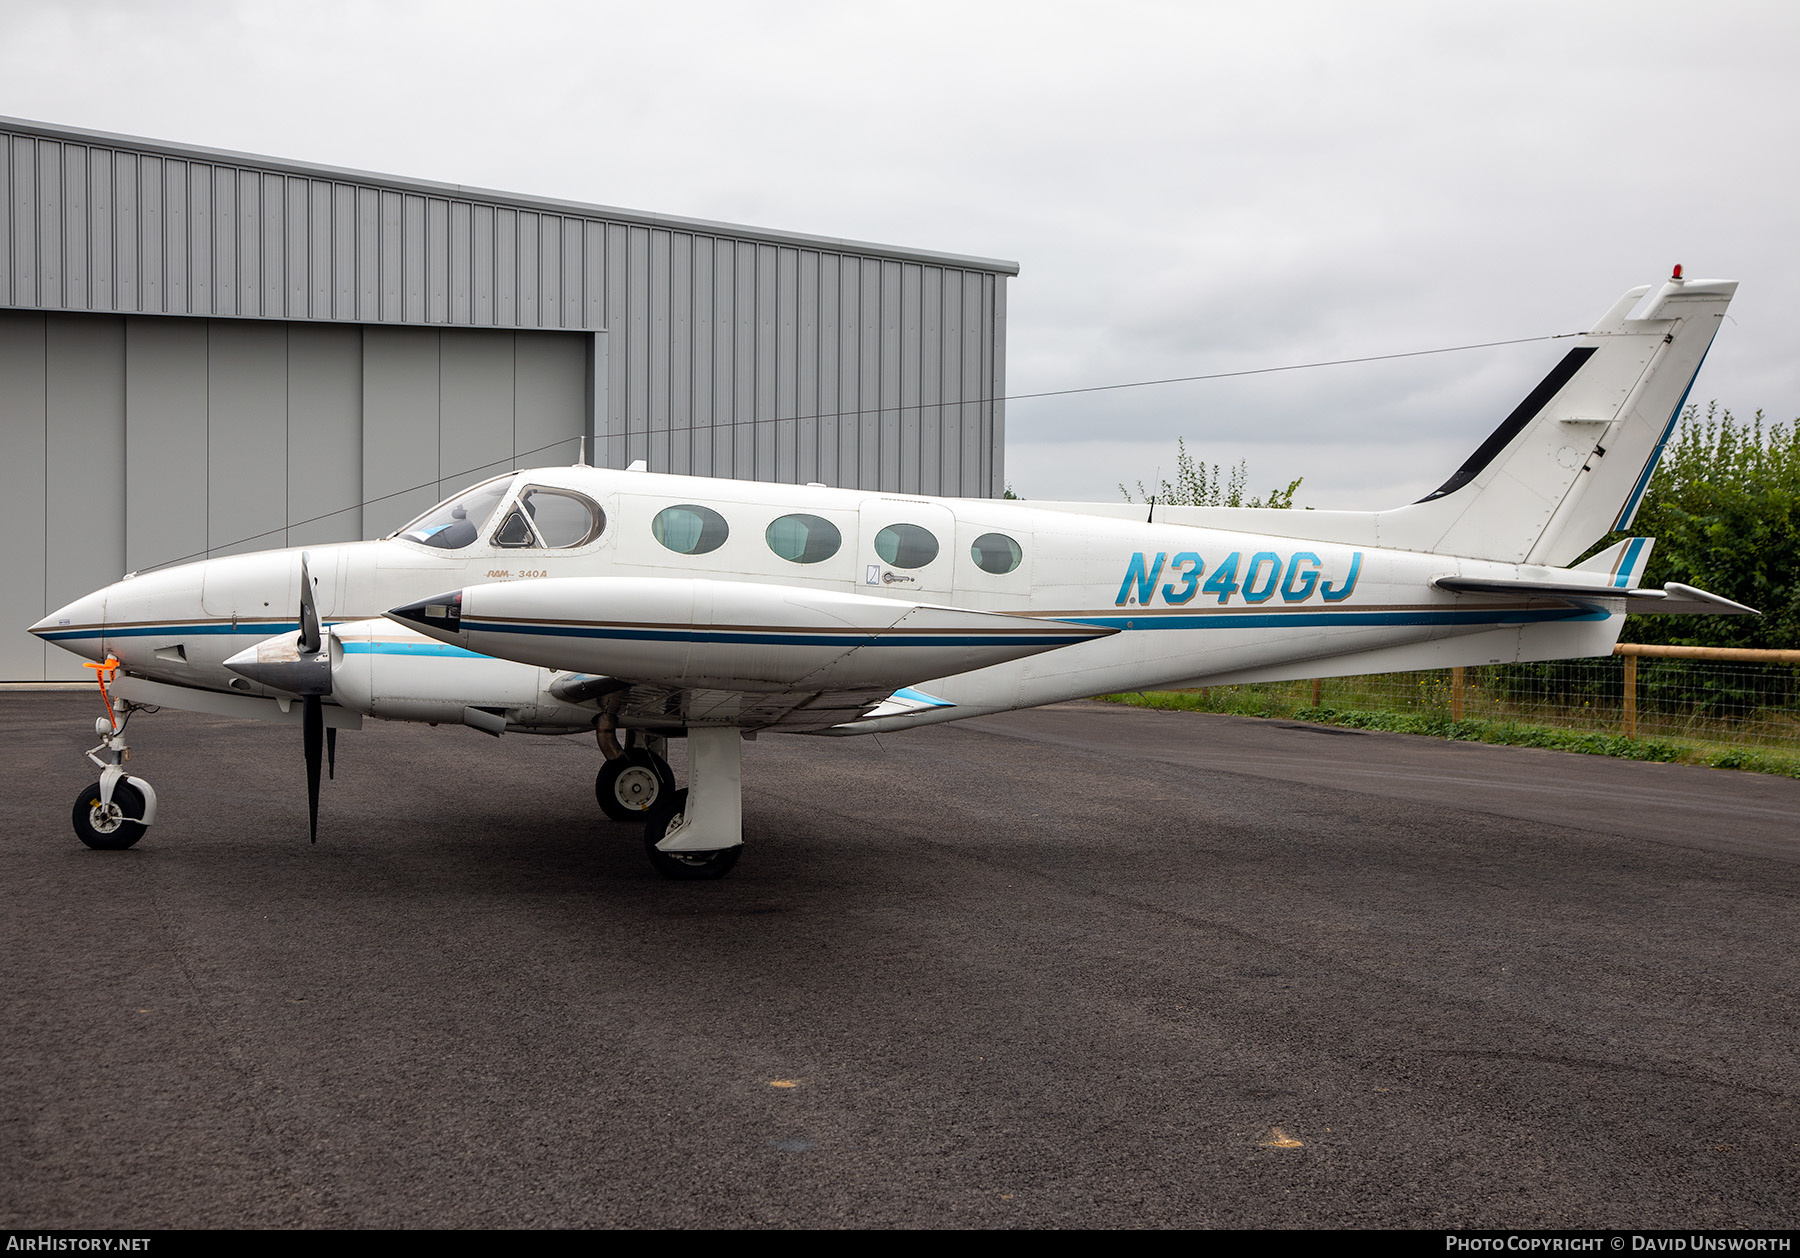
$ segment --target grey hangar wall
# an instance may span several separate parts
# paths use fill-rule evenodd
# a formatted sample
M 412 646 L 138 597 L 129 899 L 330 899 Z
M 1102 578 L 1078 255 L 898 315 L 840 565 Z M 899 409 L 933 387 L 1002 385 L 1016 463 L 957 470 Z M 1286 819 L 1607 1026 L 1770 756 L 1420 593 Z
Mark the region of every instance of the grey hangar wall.
M 494 192 L 0 118 L 0 517 L 13 544 L 0 552 L 0 682 L 71 678 L 82 672 L 71 655 L 39 645 L 22 628 L 63 602 L 134 571 L 193 556 L 382 535 L 465 483 L 510 467 L 572 462 L 585 435 L 593 462 L 618 467 L 643 458 L 653 470 L 958 496 L 997 495 L 1003 486 L 1006 283 L 1016 264 Z

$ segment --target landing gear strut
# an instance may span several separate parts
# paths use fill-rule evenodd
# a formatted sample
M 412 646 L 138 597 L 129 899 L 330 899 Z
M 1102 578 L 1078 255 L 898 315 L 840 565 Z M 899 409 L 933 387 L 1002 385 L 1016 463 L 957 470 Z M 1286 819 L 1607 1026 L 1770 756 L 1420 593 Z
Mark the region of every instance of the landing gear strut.
M 661 875 L 674 880 L 708 880 L 721 878 L 735 866 L 742 849 L 741 802 L 741 740 L 736 727 L 691 727 L 688 731 L 690 787 L 664 795 L 650 811 L 645 834 L 646 855 Z
M 125 774 L 124 764 L 129 758 L 129 747 L 124 736 L 124 725 L 118 722 L 114 711 L 129 711 L 129 706 L 122 700 L 115 704 L 105 689 L 116 673 L 119 661 L 109 657 L 105 663 L 85 665 L 97 670 L 97 679 L 109 714 L 95 720 L 95 730 L 102 742 L 87 751 L 87 758 L 102 770 L 100 779 L 81 790 L 72 810 L 72 825 L 81 843 L 96 850 L 123 850 L 135 844 L 154 821 L 157 804 L 155 792 L 146 780 Z

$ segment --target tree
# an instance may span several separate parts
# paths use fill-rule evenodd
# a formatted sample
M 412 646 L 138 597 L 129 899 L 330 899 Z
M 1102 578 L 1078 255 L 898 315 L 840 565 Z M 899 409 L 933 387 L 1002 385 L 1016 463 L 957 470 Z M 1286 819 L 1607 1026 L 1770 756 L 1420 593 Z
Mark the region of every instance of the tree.
M 1767 424 L 1761 411 L 1745 422 L 1714 404 L 1701 415 L 1697 406 L 1688 407 L 1659 467 L 1629 533 L 1616 533 L 1601 541 L 1596 551 L 1632 534 L 1658 539 L 1642 584 L 1656 588 L 1670 581 L 1695 586 L 1759 609 L 1761 617 L 1677 616 L 1633 616 L 1626 625 L 1625 640 L 1653 644 L 1791 649 L 1800 646 L 1800 425 Z
M 1147 501 L 1153 499 L 1157 504 L 1292 509 L 1294 496 L 1304 478 L 1295 478 L 1283 489 L 1273 489 L 1266 498 L 1244 499 L 1244 488 L 1247 481 L 1246 461 L 1242 460 L 1233 468 L 1222 470 L 1220 465 L 1198 462 L 1186 451 L 1184 439 L 1179 438 L 1175 482 L 1163 480 L 1157 492 L 1147 491 L 1141 479 L 1137 483 L 1138 492 Z M 1127 502 L 1136 501 L 1122 482 L 1118 487 Z

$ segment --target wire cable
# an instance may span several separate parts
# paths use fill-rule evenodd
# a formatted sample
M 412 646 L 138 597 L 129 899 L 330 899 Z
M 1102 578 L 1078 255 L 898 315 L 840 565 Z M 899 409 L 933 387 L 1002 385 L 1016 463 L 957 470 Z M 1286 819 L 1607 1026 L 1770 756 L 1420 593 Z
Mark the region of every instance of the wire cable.
M 1003 396 L 883 405 L 853 410 L 807 415 L 740 419 L 595 435 L 593 443 L 640 440 L 678 433 L 724 429 L 748 425 L 854 418 L 904 410 L 919 410 L 1009 402 L 1271 374 L 1310 369 L 1396 360 L 1578 337 L 1584 332 L 1568 332 L 1425 349 L 1183 376 L 1011 394 Z M 464 477 L 580 441 L 581 436 L 573 436 L 514 454 L 509 458 L 441 475 L 420 483 L 303 520 L 295 521 L 140 569 L 146 572 L 209 556 L 218 551 L 245 544 L 435 486 L 444 481 Z
M 805 415 L 723 420 L 716 423 L 663 427 L 597 435 L 596 441 L 634 440 L 650 436 L 760 424 L 847 418 L 905 410 L 933 409 L 1055 397 L 1270 374 L 1316 368 L 1395 360 L 1585 336 L 1586 332 L 1569 332 L 1426 349 L 1202 374 L 995 396 L 904 404 L 896 402 L 853 410 Z

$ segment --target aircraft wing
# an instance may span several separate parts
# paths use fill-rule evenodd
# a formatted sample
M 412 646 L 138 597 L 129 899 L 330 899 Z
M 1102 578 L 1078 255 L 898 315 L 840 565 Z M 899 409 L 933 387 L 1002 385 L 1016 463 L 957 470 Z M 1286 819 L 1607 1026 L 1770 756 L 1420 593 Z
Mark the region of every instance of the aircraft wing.
M 1600 587 L 1581 584 L 1448 576 L 1435 579 L 1431 584 L 1450 593 L 1516 598 L 1557 600 L 1574 607 L 1637 614 L 1759 615 L 1755 609 L 1700 589 L 1670 582 L 1660 589 Z
M 627 681 L 608 676 L 564 672 L 549 687 L 551 694 L 564 701 L 606 711 L 625 726 L 650 727 L 680 724 L 731 724 L 747 729 L 823 730 L 882 710 L 895 703 L 895 696 L 885 688 L 821 690 L 747 691 Z

